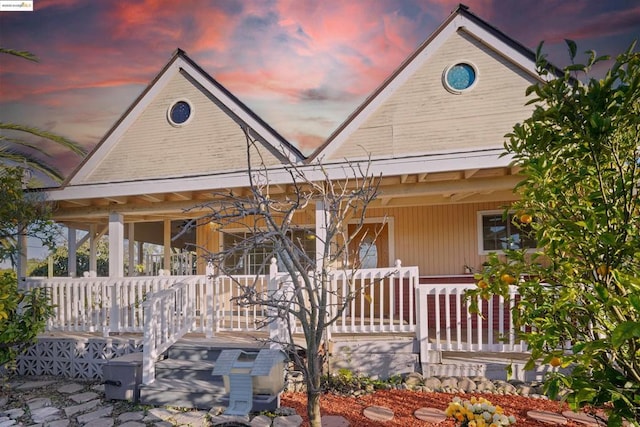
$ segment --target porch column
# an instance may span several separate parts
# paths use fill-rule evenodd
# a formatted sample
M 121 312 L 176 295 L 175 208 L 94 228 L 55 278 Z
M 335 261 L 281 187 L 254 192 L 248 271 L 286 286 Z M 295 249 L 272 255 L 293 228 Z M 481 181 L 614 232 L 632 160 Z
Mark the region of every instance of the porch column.
M 124 228 L 123 215 L 117 212 L 113 212 L 109 214 L 109 278 L 124 277 L 124 256 L 123 252 L 124 244 Z
M 16 263 L 18 279 L 19 281 L 26 277 L 27 273 L 27 261 L 28 259 L 27 254 L 28 248 L 27 235 L 23 233 L 18 234 L 17 247 L 17 256 Z
M 323 266 L 323 257 L 326 243 L 326 221 L 327 221 L 325 209 L 323 201 L 317 201 L 315 207 L 315 240 L 316 262 L 316 271 L 329 266 Z
M 77 277 L 77 250 L 76 229 L 72 227 L 68 227 L 68 277 Z
M 163 265 L 164 269 L 166 275 L 169 275 L 171 271 L 171 220 L 165 218 L 164 223 L 164 238 L 163 242 L 164 246 L 164 261 Z
M 134 238 L 135 224 L 132 222 L 128 224 L 128 262 L 129 266 L 128 273 L 129 276 L 134 276 L 136 271 L 135 256 L 135 242 Z
M 89 227 L 89 273 L 90 277 L 97 277 L 97 241 L 96 237 L 97 237 L 96 225 L 92 223 Z
M 144 257 L 144 242 L 137 242 L 137 258 L 138 264 L 145 266 L 144 273 L 144 274 L 148 274 L 147 270 L 146 272 L 146 267 Z

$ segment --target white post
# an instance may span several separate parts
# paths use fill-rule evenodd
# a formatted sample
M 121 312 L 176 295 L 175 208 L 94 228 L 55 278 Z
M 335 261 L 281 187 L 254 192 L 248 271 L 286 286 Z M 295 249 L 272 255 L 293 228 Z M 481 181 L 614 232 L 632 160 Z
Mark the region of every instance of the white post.
M 283 319 L 277 318 L 278 310 L 274 307 L 268 307 L 268 316 L 270 320 L 269 327 L 270 349 L 282 349 L 283 338 L 287 332 Z M 275 301 L 283 298 L 283 296 L 279 291 L 277 278 L 278 268 L 276 258 L 271 258 L 269 270 L 269 277 L 267 285 L 268 299 Z
M 124 230 L 123 215 L 113 211 L 109 216 L 109 278 L 120 278 L 124 276 L 124 256 L 123 252 L 124 238 Z
M 95 224 L 91 224 L 89 227 L 89 277 L 97 277 L 97 238 L 96 240 L 97 233 Z
M 206 337 L 211 338 L 215 335 L 217 326 L 217 318 L 214 317 L 214 312 L 217 312 L 216 308 L 217 304 L 216 283 L 215 283 L 218 279 L 214 275 L 214 267 L 212 262 L 208 262 L 206 268 L 205 285 L 206 283 L 206 314 L 207 318 L 205 327 L 206 329 Z
M 76 229 L 72 227 L 68 227 L 68 277 L 77 277 L 77 261 L 76 263 L 77 255 L 77 242 Z
M 17 273 L 19 282 L 25 278 L 27 274 L 27 259 L 28 261 L 27 252 L 28 250 L 27 235 L 23 233 L 18 234 L 17 250 L 18 248 L 17 259 Z
M 164 263 L 163 268 L 166 275 L 171 275 L 171 220 L 165 219 L 164 222 L 164 235 L 163 239 L 164 249 Z
M 326 213 L 323 201 L 317 201 L 315 207 L 315 239 L 316 261 L 316 271 L 320 271 L 324 267 L 329 267 L 327 266 L 323 266 L 325 246 L 327 244 L 326 239 L 326 221 L 327 223 Z
M 135 258 L 135 242 L 134 238 L 135 230 L 135 224 L 132 222 L 128 224 L 128 265 L 129 263 L 128 272 L 128 276 L 134 276 L 136 271 Z

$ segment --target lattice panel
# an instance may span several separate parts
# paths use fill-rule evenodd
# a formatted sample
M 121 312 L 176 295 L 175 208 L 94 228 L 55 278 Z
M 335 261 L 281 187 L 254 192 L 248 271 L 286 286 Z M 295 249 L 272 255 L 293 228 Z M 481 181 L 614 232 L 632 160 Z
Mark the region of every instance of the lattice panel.
M 38 342 L 27 350 L 25 354 L 18 357 L 17 364 L 17 371 L 19 375 L 47 375 L 86 379 L 102 379 L 102 365 L 108 360 L 114 357 L 142 351 L 142 342 L 137 340 L 124 340 L 108 338 L 74 339 L 46 338 L 39 338 Z

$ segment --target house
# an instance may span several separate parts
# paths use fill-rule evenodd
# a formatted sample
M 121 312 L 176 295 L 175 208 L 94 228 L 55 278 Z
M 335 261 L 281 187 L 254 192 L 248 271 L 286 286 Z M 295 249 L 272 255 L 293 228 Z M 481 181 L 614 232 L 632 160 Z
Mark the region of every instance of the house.
M 369 206 L 367 222 L 380 231 L 373 267 L 394 269 L 396 259 L 402 260 L 402 266 L 412 266 L 410 290 L 393 296 L 409 306 L 410 316 L 398 311 L 380 317 L 400 319 L 404 326 L 372 318 L 343 322 L 335 332 L 363 333 L 390 332 L 427 333 L 427 327 L 416 328 L 417 322 L 447 323 L 433 335 L 439 344 L 445 330 L 451 334 L 448 312 L 457 310 L 458 335 L 481 349 L 482 332 L 472 337 L 471 328 L 482 324 L 460 314 L 459 292 L 456 307 L 447 296 L 431 296 L 431 309 L 413 292 L 417 286 L 472 283 L 472 271 L 480 269 L 488 253 L 508 246 L 533 244 L 501 217 L 506 206 L 515 199 L 513 188 L 521 179 L 508 156 L 502 156 L 505 137 L 515 123 L 529 117 L 534 106 L 526 105 L 525 88 L 541 80 L 536 73 L 533 53 L 460 5 L 424 43 L 347 118 L 322 146 L 307 158 L 179 49 L 164 68 L 60 188 L 50 190 L 47 197 L 56 204 L 54 220 L 70 228 L 70 253 L 77 243 L 76 230 L 86 230 L 93 249 L 97 237 L 108 233 L 111 283 L 142 286 L 143 278 L 125 277 L 124 242 L 129 241 L 129 267 L 144 261 L 135 255 L 141 241 L 163 245 L 162 266 L 174 266 L 177 252 L 190 246 L 214 252 L 228 244 L 218 229 L 202 226 L 173 240 L 184 221 L 198 217 L 217 192 L 241 192 L 248 186 L 245 129 L 254 138 L 269 173 L 270 183 L 286 193 L 290 177 L 282 167 L 290 162 L 303 167 L 321 163 L 330 170 L 339 170 L 344 164 L 370 161 L 371 173 L 381 174 L 380 197 Z M 301 232 L 318 233 L 320 206 L 313 206 L 299 221 Z M 205 279 L 206 263 L 198 256 L 194 270 L 175 272 Z M 100 278 L 61 279 L 68 290 L 83 283 L 97 284 Z M 107 322 L 107 314 L 101 314 L 99 326 L 74 325 L 81 329 L 109 325 L 114 332 L 114 311 Z M 150 290 L 123 292 L 112 298 L 121 300 Z M 118 330 L 142 331 L 143 325 L 130 323 Z M 464 348 L 448 335 L 447 348 Z M 322 243 L 316 238 L 306 250 L 319 250 Z M 507 320 L 494 321 L 497 337 Z M 77 314 L 75 309 L 66 309 L 67 323 Z M 252 273 L 252 259 L 245 259 L 246 273 Z M 199 304 L 205 304 L 205 291 L 199 290 Z M 426 319 L 419 307 L 433 311 Z M 201 331 L 212 326 L 202 320 Z M 134 322 L 137 315 L 132 311 L 128 319 Z M 127 321 L 121 312 L 118 321 Z

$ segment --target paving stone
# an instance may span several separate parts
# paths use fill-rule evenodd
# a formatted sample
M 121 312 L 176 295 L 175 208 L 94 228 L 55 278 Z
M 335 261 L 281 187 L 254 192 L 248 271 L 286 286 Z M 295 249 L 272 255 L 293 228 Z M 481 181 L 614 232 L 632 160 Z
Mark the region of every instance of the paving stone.
M 249 415 L 243 416 L 239 416 L 229 415 L 219 414 L 221 415 L 213 416 L 210 419 L 212 426 L 220 425 L 228 423 L 244 423 L 249 426 Z
M 175 411 L 171 411 L 165 408 L 153 408 L 148 411 L 148 415 L 142 420 L 146 422 L 161 421 L 165 420 L 171 417 L 175 414 Z
M 48 421 L 52 421 L 60 419 L 60 410 L 57 408 L 48 406 L 50 407 L 44 407 L 31 411 L 31 418 L 34 423 L 43 423 Z
M 371 406 L 364 409 L 363 414 L 365 417 L 374 421 L 378 421 L 383 422 L 393 420 L 394 414 L 392 410 L 388 408 L 379 406 Z
M 445 412 L 441 410 L 436 408 L 431 408 L 425 407 L 417 410 L 414 413 L 415 418 L 428 422 L 433 423 L 438 423 L 446 420 Z
M 30 381 L 16 386 L 15 389 L 18 390 L 24 391 L 42 388 L 55 383 L 55 381 Z
M 5 411 L 4 413 L 6 416 L 12 419 L 16 419 L 22 417 L 25 413 L 25 411 L 21 408 L 15 408 Z
M 80 384 L 74 383 L 69 383 L 71 384 L 66 384 L 61 387 L 57 389 L 58 392 L 66 394 L 76 393 L 84 389 L 84 386 Z
M 96 393 L 94 392 L 86 392 L 84 393 L 78 394 L 70 396 L 70 399 L 76 402 L 77 403 L 83 403 L 88 401 L 94 399 L 98 398 L 100 396 Z
M 96 418 L 98 419 L 93 419 L 87 423 L 85 424 L 89 427 L 110 427 L 114 426 L 115 422 L 113 418 Z
M 587 414 L 583 412 L 575 412 L 568 410 L 563 412 L 562 411 L 562 416 L 572 421 L 591 427 L 596 427 L 600 425 L 594 416 Z
M 29 400 L 27 403 L 28 406 L 30 411 L 32 411 L 45 407 L 52 406 L 52 401 L 48 398 L 36 398 Z
M 322 427 L 349 427 L 350 423 L 342 416 L 327 415 L 321 417 L 321 423 Z
M 2 417 L 4 418 L 0 418 L 0 427 L 10 427 L 16 425 L 17 421 L 13 419 L 8 419 L 10 418 Z
M 259 415 L 255 417 L 254 417 L 249 424 L 252 427 L 270 427 L 272 423 L 272 419 L 269 417 L 265 415 Z
M 122 422 L 133 421 L 139 421 L 143 419 L 144 417 L 144 413 L 142 412 L 125 412 L 127 413 L 123 413 L 118 416 L 118 420 Z
M 85 424 L 89 422 L 97 419 L 103 417 L 111 415 L 113 410 L 113 406 L 108 406 L 89 413 L 84 414 L 77 417 L 77 421 L 82 424 Z
M 303 421 L 302 417 L 298 415 L 292 415 L 288 416 L 280 416 L 275 418 L 272 425 L 274 427 L 298 427 L 302 425 Z
M 96 399 L 85 403 L 64 408 L 65 413 L 67 417 L 73 416 L 78 413 L 83 413 L 95 408 L 101 403 L 101 399 Z
M 6 405 L 8 401 L 8 398 L 6 397 L 0 397 L 0 409 L 4 408 Z
M 99 392 L 104 393 L 105 389 L 105 385 L 103 384 L 98 384 L 93 386 L 92 385 L 91 389 L 97 392 Z
M 205 425 L 207 417 L 207 412 L 199 411 L 195 411 L 191 412 L 180 412 L 176 413 L 173 417 L 165 421 L 174 421 L 178 425 L 185 426 L 189 426 L 196 427 Z
M 527 417 L 544 423 L 556 425 L 566 425 L 568 421 L 565 417 L 559 414 L 546 411 L 541 411 L 533 410 L 527 412 Z
M 69 426 L 70 422 L 70 420 L 66 419 L 62 419 L 58 420 L 45 423 L 46 427 L 65 427 Z
M 154 427 L 171 427 L 175 426 L 171 423 L 166 421 L 160 421 L 160 422 L 153 423 Z
M 118 425 L 121 427 L 145 427 L 146 425 L 146 424 L 135 421 L 128 421 Z

